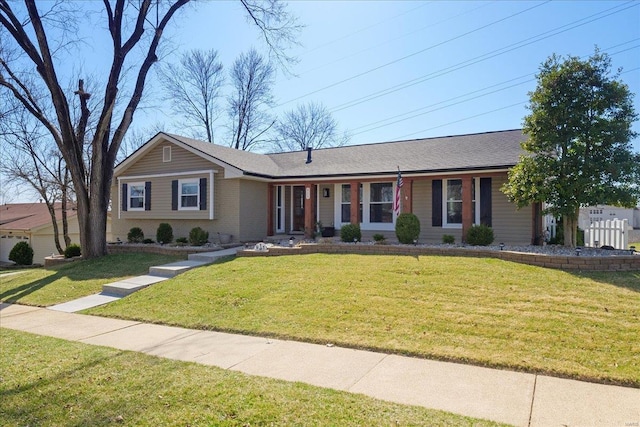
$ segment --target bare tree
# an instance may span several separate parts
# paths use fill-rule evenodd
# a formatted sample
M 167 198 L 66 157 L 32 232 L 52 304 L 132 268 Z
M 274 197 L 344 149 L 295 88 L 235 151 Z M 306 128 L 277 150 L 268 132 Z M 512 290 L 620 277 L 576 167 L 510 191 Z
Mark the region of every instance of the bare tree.
M 317 148 L 345 145 L 348 141 L 349 137 L 347 132 L 340 134 L 338 130 L 338 125 L 326 107 L 319 103 L 311 102 L 306 104 L 300 104 L 296 108 L 285 113 L 283 118 L 276 123 L 275 128 L 276 137 L 274 147 L 275 151 L 289 151 L 304 150 L 310 147 Z
M 88 106 L 91 95 L 79 83 L 76 94 L 81 113 L 78 121 L 74 124 L 69 99 L 61 86 L 58 73 L 63 64 L 71 63 L 80 54 L 63 43 L 67 19 L 55 11 L 74 12 L 78 5 L 59 1 L 53 4 L 24 0 L 25 8 L 7 0 L 0 0 L 0 45 L 12 43 L 10 47 L 0 47 L 0 88 L 9 91 L 48 131 L 62 154 L 73 181 L 76 197 L 81 245 L 86 259 L 106 255 L 106 226 L 114 164 L 121 144 L 142 98 L 149 71 L 157 59 L 157 50 L 166 28 L 174 16 L 189 0 L 158 1 L 148 0 L 131 1 L 121 0 L 103 0 L 103 11 L 106 23 L 95 25 L 96 29 L 107 28 L 112 43 L 111 62 L 103 89 L 95 131 L 87 138 L 88 125 L 91 111 Z M 276 0 L 266 2 L 241 0 L 246 11 L 267 37 L 277 38 L 287 34 L 285 29 L 269 26 L 278 22 L 287 22 L 285 18 L 278 20 L 269 13 L 278 10 L 286 15 L 285 9 L 276 9 L 274 5 L 281 6 Z M 45 88 L 46 100 L 34 95 L 34 86 Z M 124 76 L 127 71 L 135 76 L 129 85 Z M 46 102 L 53 106 L 51 115 L 43 106 Z M 43 13 L 39 9 L 43 4 L 51 8 Z M 89 162 L 85 162 L 87 152 L 90 152 Z
M 228 100 L 229 104 L 228 113 L 231 120 L 231 147 L 242 150 L 251 150 L 265 141 L 265 133 L 273 126 L 274 122 L 265 109 L 273 104 L 272 88 L 275 76 L 275 70 L 272 64 L 258 53 L 254 48 L 245 53 L 241 54 L 234 62 L 230 75 L 233 91 Z
M 12 113 L 4 115 L 4 120 L 0 122 L 0 142 L 2 146 L 2 163 L 0 163 L 0 172 L 6 177 L 8 182 L 12 182 L 32 188 L 46 205 L 52 222 L 54 243 L 59 254 L 65 253 L 60 241 L 60 234 L 57 220 L 62 219 L 62 233 L 66 247 L 71 244 L 68 222 L 68 205 L 73 193 L 70 175 L 65 163 L 59 151 L 44 129 L 23 109 L 13 109 Z M 61 219 L 56 216 L 56 202 L 61 202 Z
M 199 129 L 203 129 L 208 142 L 214 142 L 213 125 L 218 116 L 218 110 L 217 101 L 220 96 L 220 90 L 224 82 L 223 67 L 222 63 L 218 61 L 218 52 L 212 49 L 207 51 L 199 50 L 192 50 L 183 54 L 179 64 L 167 64 L 159 69 L 159 77 L 165 89 L 166 95 L 165 100 L 170 101 L 174 111 L 185 119 L 188 125 L 193 125 Z M 193 136 L 201 137 L 202 133 L 198 132 Z

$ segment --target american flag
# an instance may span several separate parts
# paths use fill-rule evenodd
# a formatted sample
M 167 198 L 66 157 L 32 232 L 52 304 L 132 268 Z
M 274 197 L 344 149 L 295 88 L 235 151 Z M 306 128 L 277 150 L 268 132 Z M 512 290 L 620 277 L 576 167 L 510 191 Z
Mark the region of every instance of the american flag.
M 400 170 L 398 169 L 397 183 L 395 193 L 395 197 L 394 210 L 397 216 L 400 214 L 401 206 L 401 189 L 403 185 L 403 179 Z

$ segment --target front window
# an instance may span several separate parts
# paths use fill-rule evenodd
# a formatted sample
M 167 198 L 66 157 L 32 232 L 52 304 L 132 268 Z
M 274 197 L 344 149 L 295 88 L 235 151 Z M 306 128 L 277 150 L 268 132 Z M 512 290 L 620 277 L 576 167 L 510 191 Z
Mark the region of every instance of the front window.
M 370 223 L 393 223 L 393 183 L 372 183 L 370 186 Z
M 445 204 L 446 214 L 445 216 L 447 225 L 455 225 L 462 224 L 462 179 L 448 179 L 446 187 L 446 206 Z
M 341 223 L 351 223 L 351 184 L 343 184 L 341 187 Z M 360 185 L 359 192 L 360 205 L 359 212 L 359 221 L 362 222 L 362 185 Z
M 199 180 L 179 180 L 179 209 L 184 210 L 195 210 L 199 209 Z
M 145 183 L 132 183 L 128 185 L 128 210 L 144 210 L 145 190 Z

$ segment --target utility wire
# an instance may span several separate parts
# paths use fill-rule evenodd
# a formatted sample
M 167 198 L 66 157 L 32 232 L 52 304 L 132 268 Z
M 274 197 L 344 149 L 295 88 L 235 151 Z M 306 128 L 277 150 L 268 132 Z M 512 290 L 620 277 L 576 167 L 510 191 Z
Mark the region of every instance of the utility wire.
M 506 46 L 458 63 L 387 88 L 339 105 L 330 109 L 330 112 L 337 112 L 389 94 L 450 73 L 476 64 L 526 46 L 574 29 L 623 11 L 640 5 L 632 0 L 622 5 L 616 6 L 575 21 Z M 612 11 L 612 10 L 627 5 L 629 5 L 623 9 Z
M 494 25 L 541 6 L 550 2 L 552 0 L 547 0 L 541 3 L 490 23 L 464 33 L 452 38 L 428 47 L 392 61 L 386 63 L 337 82 L 297 97 L 284 102 L 276 107 L 280 107 L 308 96 L 345 83 L 396 63 L 407 59 L 422 53 L 426 51 L 464 37 L 476 32 Z
M 384 127 L 399 123 L 408 120 L 427 114 L 457 105 L 521 85 L 535 81 L 536 80 L 528 77 L 534 76 L 534 73 L 530 73 L 514 78 L 448 99 L 416 109 L 384 119 L 364 125 L 358 127 L 350 130 L 355 131 L 362 129 L 369 128 L 358 132 L 352 133 L 351 136 L 359 135 L 365 133 Z M 469 96 L 519 80 L 524 78 L 530 78 L 525 81 L 511 85 L 475 96 L 468 98 Z M 640 38 L 636 38 L 611 47 L 602 51 L 606 52 L 609 50 L 640 40 Z M 640 45 L 636 45 L 625 49 L 610 53 L 611 56 L 631 50 L 640 47 Z M 438 108 L 431 108 L 454 101 L 461 98 L 467 98 L 460 101 L 442 106 Z M 414 113 L 419 113 L 407 117 L 399 118 Z M 626 73 L 635 70 L 635 69 L 623 72 Z M 584 58 L 589 55 L 583 55 Z

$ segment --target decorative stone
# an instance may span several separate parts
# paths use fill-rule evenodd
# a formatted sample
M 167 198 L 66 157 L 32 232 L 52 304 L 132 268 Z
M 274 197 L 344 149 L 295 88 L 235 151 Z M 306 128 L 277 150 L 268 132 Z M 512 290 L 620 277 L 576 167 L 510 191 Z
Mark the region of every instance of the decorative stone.
M 268 252 L 269 250 L 267 244 L 264 243 L 264 242 L 260 242 L 255 245 L 254 250 L 258 252 Z

